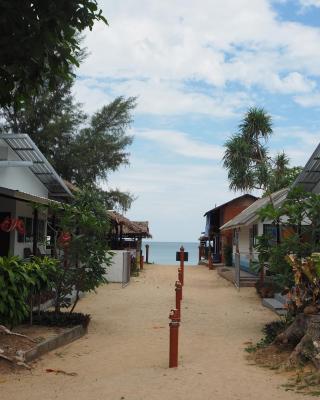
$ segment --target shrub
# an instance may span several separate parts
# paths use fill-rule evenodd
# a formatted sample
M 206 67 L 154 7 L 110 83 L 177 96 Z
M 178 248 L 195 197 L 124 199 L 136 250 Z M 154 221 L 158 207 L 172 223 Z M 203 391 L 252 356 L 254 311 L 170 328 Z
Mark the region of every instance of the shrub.
M 0 257 L 0 323 L 12 327 L 22 322 L 33 308 L 33 301 L 35 294 L 40 294 L 43 290 L 47 290 L 50 286 L 51 278 L 54 274 L 57 261 L 46 257 L 44 259 L 36 258 L 32 258 L 30 262 L 25 262 L 16 255 L 11 257 Z
M 27 299 L 31 285 L 33 284 L 33 280 L 29 276 L 25 265 L 20 258 L 15 256 L 16 257 L 0 257 L 0 323 L 8 326 L 11 328 L 15 325 L 19 324 L 28 314 L 28 310 Z

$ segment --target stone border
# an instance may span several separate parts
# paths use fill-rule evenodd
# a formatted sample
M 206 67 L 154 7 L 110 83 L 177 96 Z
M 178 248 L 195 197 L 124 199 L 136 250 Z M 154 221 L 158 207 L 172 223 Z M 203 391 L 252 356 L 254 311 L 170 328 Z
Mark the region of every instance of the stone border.
M 60 347 L 70 343 L 82 337 L 87 333 L 87 329 L 80 325 L 78 325 L 69 329 L 53 337 L 48 339 L 43 342 L 38 344 L 33 348 L 24 352 L 23 353 L 23 357 L 25 362 L 29 362 L 34 360 L 39 357 L 47 353 Z

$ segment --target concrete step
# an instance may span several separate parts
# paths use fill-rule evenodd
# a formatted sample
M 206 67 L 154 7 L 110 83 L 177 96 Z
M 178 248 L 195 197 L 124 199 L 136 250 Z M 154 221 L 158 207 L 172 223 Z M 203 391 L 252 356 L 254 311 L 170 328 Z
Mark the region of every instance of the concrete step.
M 240 287 L 254 287 L 255 285 L 255 281 L 242 281 L 241 279 L 240 283 Z
M 275 293 L 274 298 L 278 301 L 283 304 L 286 304 L 287 302 L 287 298 L 280 293 Z
M 263 298 L 262 301 L 262 305 L 270 309 L 279 315 L 286 315 L 287 313 L 287 309 L 285 308 L 283 303 L 274 298 Z

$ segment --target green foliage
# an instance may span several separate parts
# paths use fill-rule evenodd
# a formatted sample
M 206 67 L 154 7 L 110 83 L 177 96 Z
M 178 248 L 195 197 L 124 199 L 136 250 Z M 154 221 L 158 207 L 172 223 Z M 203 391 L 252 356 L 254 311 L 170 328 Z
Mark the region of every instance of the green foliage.
M 126 149 L 132 142 L 132 137 L 125 133 L 132 122 L 132 112 L 136 105 L 136 99 L 119 97 L 100 110 L 90 119 L 83 111 L 80 104 L 75 102 L 71 92 L 72 83 L 60 80 L 52 91 L 46 83 L 35 95 L 31 94 L 20 108 L 13 106 L 4 106 L 0 112 L 3 121 L 0 125 L 0 131 L 7 133 L 27 133 L 34 141 L 59 174 L 65 179 L 81 188 L 89 183 L 96 188 L 98 183 L 101 179 L 107 179 L 109 171 L 115 171 L 121 164 L 128 164 L 129 154 Z M 132 194 L 115 189 L 101 190 L 107 209 L 113 209 L 128 210 L 134 198 Z
M 279 223 L 283 233 L 287 231 L 286 235 L 281 240 L 277 245 L 269 244 L 269 238 L 265 237 L 259 238 L 257 249 L 260 254 L 261 260 L 264 264 L 268 264 L 268 268 L 273 277 L 275 282 L 281 290 L 292 289 L 296 285 L 295 280 L 296 269 L 288 257 L 293 254 L 297 257 L 297 262 L 303 263 L 312 254 L 320 250 L 319 244 L 320 234 L 320 196 L 312 193 L 305 192 L 299 188 L 295 188 L 289 192 L 286 199 L 280 207 L 276 207 L 270 203 L 259 212 L 259 216 L 262 221 L 267 220 L 275 224 Z
M 76 193 L 73 204 L 62 204 L 56 207 L 54 205 L 58 224 L 56 228 L 59 233 L 60 239 L 63 233 L 67 234 L 71 240 L 64 244 L 58 239 L 55 244 L 57 254 L 60 254 L 60 265 L 54 283 L 56 297 L 55 306 L 57 312 L 64 306 L 70 306 L 69 299 L 74 289 L 76 293 L 76 300 L 71 311 L 72 312 L 78 301 L 80 292 L 85 292 L 94 291 L 97 287 L 106 282 L 105 275 L 107 266 L 111 264 L 112 254 L 108 252 L 107 237 L 109 230 L 109 224 L 106 213 L 104 203 L 98 195 L 96 191 L 87 188 Z
M 257 237 L 257 241 L 255 246 L 254 247 L 255 249 L 258 253 L 258 260 L 257 262 L 253 261 L 251 264 L 251 269 L 255 272 L 259 272 L 268 264 L 270 256 L 270 251 L 271 247 L 270 245 L 270 241 L 268 237 L 264 235 Z
M 232 258 L 233 250 L 231 245 L 225 245 L 223 249 L 224 255 L 225 265 L 228 266 L 232 266 L 233 259 Z
M 224 167 L 228 170 L 228 177 L 231 189 L 245 191 L 255 189 L 267 188 L 269 163 L 268 162 L 268 152 L 262 141 L 266 141 L 272 133 L 272 126 L 271 117 L 261 108 L 250 108 L 244 117 L 239 127 L 239 132 L 231 137 L 225 144 L 226 149 L 223 160 Z
M 289 168 L 289 159 L 284 152 L 276 155 L 272 162 L 271 166 L 269 169 L 268 183 L 267 190 L 268 193 L 272 193 L 277 191 L 283 188 L 289 187 L 296 179 L 302 170 L 302 167 L 295 167 Z
M 78 65 L 79 41 L 79 33 L 88 28 L 91 30 L 95 21 L 102 21 L 107 22 L 98 6 L 96 0 L 71 0 L 67 1 L 61 0 L 50 1 L 34 0 L 13 0 L 1 2 L 0 11 L 0 56 L 1 60 L 0 77 L 0 106 L 13 104 L 18 108 L 31 93 L 37 93 L 38 89 L 47 84 L 50 90 L 62 79 L 67 80 L 73 77 L 73 67 Z
M 11 327 L 16 325 L 24 319 L 28 313 L 28 306 L 26 302 L 29 292 L 30 287 L 33 285 L 33 280 L 28 275 L 25 266 L 18 257 L 0 257 L 0 323 Z
M 265 193 L 271 193 L 286 187 L 290 185 L 295 179 L 301 170 L 300 167 L 289 168 L 289 159 L 284 153 L 280 153 L 273 158 L 270 157 L 266 142 L 273 133 L 271 116 L 266 113 L 264 109 L 260 108 L 250 108 L 244 117 L 239 127 L 239 131 L 226 141 L 223 163 L 228 172 L 229 186 L 232 190 L 249 191 L 253 189 L 263 189 Z
M 40 292 L 50 287 L 50 278 L 54 273 L 57 261 L 46 258 L 44 260 L 38 259 L 34 259 L 29 263 L 23 262 L 18 256 L 13 257 L 0 257 L 0 323 L 11 327 L 17 325 L 26 318 L 32 306 L 29 302 L 30 296 L 32 297 L 35 292 Z
M 93 115 L 87 127 L 82 129 L 74 138 L 69 147 L 70 151 L 67 169 L 59 172 L 64 178 L 81 186 L 91 182 L 96 182 L 100 179 L 106 179 L 108 172 L 114 171 L 121 165 L 128 164 L 128 153 L 125 148 L 132 143 L 132 137 L 126 134 L 126 130 L 132 122 L 132 117 L 131 112 L 136 106 L 136 99 L 132 97 L 126 99 L 122 97 L 118 97 L 108 105 L 104 107 Z

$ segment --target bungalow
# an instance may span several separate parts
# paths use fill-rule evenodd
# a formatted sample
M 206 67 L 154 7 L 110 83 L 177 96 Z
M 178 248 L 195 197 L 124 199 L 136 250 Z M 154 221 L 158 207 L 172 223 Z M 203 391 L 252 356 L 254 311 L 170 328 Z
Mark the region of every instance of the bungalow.
M 59 201 L 72 198 L 72 194 L 66 184 L 59 176 L 29 136 L 25 134 L 0 134 L 0 256 L 16 255 L 27 257 L 33 254 L 45 254 L 46 250 L 47 220 L 47 212 L 39 213 L 33 204 L 46 205 L 54 201 Z
M 227 233 L 233 237 L 232 245 L 233 247 L 233 260 L 235 260 L 235 255 L 240 253 L 240 268 L 245 271 L 250 272 L 250 264 L 252 261 L 257 259 L 257 253 L 255 250 L 256 241 L 257 237 L 263 234 L 267 234 L 271 237 L 275 244 L 280 240 L 281 230 L 269 221 L 262 222 L 259 220 L 258 211 L 270 203 L 270 197 L 266 196 L 256 201 L 232 219 L 220 227 L 221 232 Z M 275 207 L 280 206 L 286 198 L 289 189 L 285 188 L 274 193 L 270 196 Z
M 208 247 L 211 247 L 213 262 L 216 263 L 225 262 L 224 257 L 223 250 L 225 246 L 232 246 L 232 232 L 220 230 L 220 226 L 225 224 L 249 206 L 257 201 L 257 197 L 249 194 L 246 194 L 229 201 L 208 211 L 204 215 L 206 218 L 206 225 L 204 235 L 200 239 L 200 249 L 206 248 L 206 251 L 200 252 L 200 260 L 202 255 L 206 259 L 208 259 Z
M 272 238 L 275 244 L 279 242 L 285 233 L 281 226 L 276 226 L 269 221 L 260 222 L 257 212 L 270 203 L 270 196 L 266 196 L 258 200 L 234 218 L 228 222 L 223 224 L 219 229 L 223 232 L 233 232 L 233 260 L 238 253 L 240 257 L 240 267 L 242 270 L 249 271 L 251 261 L 257 259 L 257 254 L 254 248 L 257 236 L 265 234 Z M 320 143 L 291 187 L 301 187 L 306 191 L 318 194 L 320 193 Z M 272 203 L 279 208 L 286 198 L 290 188 L 286 188 L 271 194 Z

